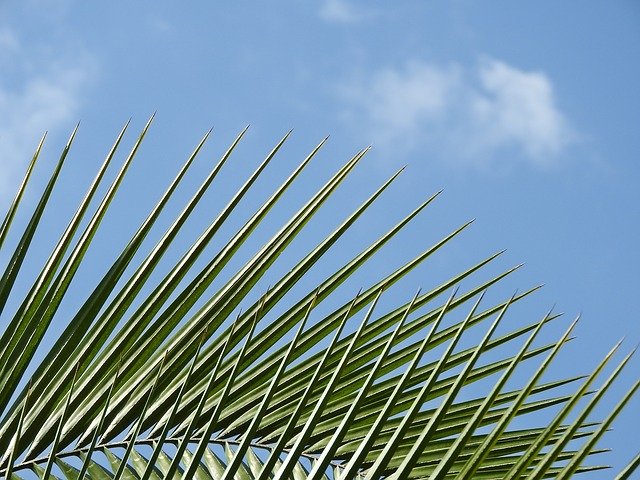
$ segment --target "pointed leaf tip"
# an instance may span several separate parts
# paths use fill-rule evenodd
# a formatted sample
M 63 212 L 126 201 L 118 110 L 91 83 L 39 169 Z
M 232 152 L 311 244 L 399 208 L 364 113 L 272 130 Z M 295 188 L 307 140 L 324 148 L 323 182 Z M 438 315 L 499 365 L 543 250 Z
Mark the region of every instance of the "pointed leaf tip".
M 143 127 L 143 132 L 146 132 L 154 121 L 156 115 L 156 111 L 154 111 L 146 123 L 144 129 Z
M 464 223 L 460 229 L 461 230 L 466 228 L 475 222 L 476 220 L 477 219 L 473 218 Z
M 74 139 L 79 129 L 80 123 L 79 121 L 78 121 L 73 130 L 66 144 L 67 149 L 70 146 Z

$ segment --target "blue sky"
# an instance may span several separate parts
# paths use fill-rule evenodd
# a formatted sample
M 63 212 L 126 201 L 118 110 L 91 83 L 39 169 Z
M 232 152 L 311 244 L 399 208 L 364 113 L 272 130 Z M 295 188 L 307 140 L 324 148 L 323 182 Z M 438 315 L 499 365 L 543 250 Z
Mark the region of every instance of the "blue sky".
M 402 238 L 402 247 L 378 260 L 376 271 L 385 272 L 468 218 L 477 219 L 470 231 L 446 253 L 411 278 L 411 285 L 427 284 L 497 250 L 507 248 L 495 271 L 526 261 L 526 266 L 504 285 L 502 293 L 546 283 L 521 313 L 531 322 L 553 304 L 569 318 L 581 312 L 584 317 L 556 373 L 569 375 L 589 371 L 617 340 L 626 334 L 625 353 L 640 340 L 637 304 L 640 232 L 640 7 L 637 2 L 521 2 L 368 2 L 351 0 L 244 2 L 125 2 L 80 2 L 69 0 L 0 2 L 0 205 L 5 208 L 41 132 L 50 131 L 45 153 L 50 162 L 77 120 L 82 120 L 73 172 L 63 178 L 65 192 L 74 196 L 76 182 L 85 181 L 126 118 L 138 129 L 154 110 L 159 113 L 139 164 L 128 179 L 132 203 L 114 206 L 120 218 L 129 215 L 129 206 L 155 197 L 203 132 L 214 126 L 209 158 L 216 156 L 245 124 L 252 124 L 242 155 L 250 162 L 257 161 L 290 127 L 295 129 L 282 161 L 268 176 L 287 171 L 327 134 L 331 136 L 319 166 L 314 166 L 300 193 L 363 146 L 374 145 L 351 184 L 351 191 L 329 205 L 328 220 L 364 195 L 402 165 L 409 165 L 381 206 L 357 228 L 370 239 L 431 193 L 446 188 L 436 206 Z M 615 450 L 602 461 L 619 467 L 635 454 L 634 434 L 640 426 L 640 400 L 636 397 L 604 443 Z M 611 406 L 639 373 L 638 359 L 603 406 Z M 103 241 L 106 249 L 130 233 L 117 231 Z

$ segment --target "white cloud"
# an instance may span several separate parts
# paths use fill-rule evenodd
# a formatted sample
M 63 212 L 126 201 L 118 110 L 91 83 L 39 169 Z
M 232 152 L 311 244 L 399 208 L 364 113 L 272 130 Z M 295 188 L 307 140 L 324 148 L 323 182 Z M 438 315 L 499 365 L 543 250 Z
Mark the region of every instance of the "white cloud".
M 547 168 L 556 164 L 565 148 L 575 140 L 575 133 L 556 105 L 551 81 L 544 73 L 523 71 L 498 60 L 486 59 L 475 68 L 465 69 L 458 65 L 442 65 L 413 61 L 400 68 L 384 68 L 365 78 L 349 82 L 340 88 L 340 94 L 347 104 L 346 116 L 352 125 L 357 125 L 376 145 L 395 150 L 410 150 L 420 147 L 436 148 L 446 158 L 484 167 L 503 150 L 520 152 L 519 157 L 538 167 Z
M 329 22 L 334 23 L 355 23 L 365 18 L 366 17 L 366 13 L 356 8 L 345 0 L 324 0 L 320 8 L 319 13 L 320 17 Z
M 566 120 L 555 104 L 552 84 L 545 74 L 540 72 L 524 72 L 498 61 L 492 60 L 482 63 L 478 72 L 482 91 L 476 94 L 471 105 L 471 113 L 474 125 L 478 127 L 475 140 L 478 146 L 491 149 L 512 143 L 519 145 L 530 159 L 540 164 L 551 162 L 571 141 L 573 136 Z
M 461 82 L 460 71 L 456 66 L 443 67 L 417 62 L 411 62 L 401 69 L 386 68 L 376 72 L 365 80 L 351 82 L 341 88 L 341 94 L 351 106 L 351 112 L 354 121 L 361 120 L 365 122 L 364 127 L 377 143 L 388 144 L 402 137 L 409 138 L 420 134 L 423 126 L 440 122 L 446 116 L 460 89 Z
M 40 48 L 22 43 L 15 31 L 5 28 L 0 31 L 0 64 L 3 70 L 3 75 L 0 79 L 0 196 L 11 194 L 35 148 L 39 137 L 47 130 L 51 131 L 50 139 L 59 131 L 67 131 L 78 118 L 82 94 L 94 67 L 91 59 L 85 55 L 74 56 L 73 60 L 66 58 L 62 55 L 54 56 L 48 48 Z

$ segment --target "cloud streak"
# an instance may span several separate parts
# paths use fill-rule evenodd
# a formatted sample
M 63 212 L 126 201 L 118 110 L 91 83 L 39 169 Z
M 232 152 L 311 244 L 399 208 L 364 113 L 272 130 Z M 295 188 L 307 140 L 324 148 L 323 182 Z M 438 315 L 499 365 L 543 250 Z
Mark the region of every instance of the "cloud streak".
M 75 122 L 79 112 L 83 90 L 90 78 L 94 67 L 91 59 L 85 55 L 79 55 L 72 61 L 61 55 L 53 56 L 47 51 L 23 43 L 14 30 L 6 28 L 0 30 L 0 67 L 5 73 L 0 81 L 0 197 L 12 192 L 24 166 L 32 154 L 42 133 L 48 129 L 54 135 L 58 129 L 67 130 L 70 122 Z
M 458 64 L 442 65 L 416 61 L 409 62 L 400 68 L 385 68 L 374 72 L 366 77 L 343 84 L 339 89 L 339 95 L 346 106 L 345 116 L 351 125 L 357 125 L 361 132 L 384 149 L 407 152 L 418 148 L 427 147 L 437 150 L 442 158 L 483 167 L 493 164 L 492 158 L 503 152 L 518 153 L 517 157 L 538 168 L 547 169 L 557 165 L 564 150 L 576 140 L 576 133 L 562 112 L 557 107 L 552 82 L 543 72 L 523 71 L 498 60 L 486 58 L 473 68 L 464 68 Z
M 320 17 L 327 22 L 341 24 L 351 24 L 359 22 L 365 19 L 368 15 L 363 9 L 359 9 L 352 5 L 345 0 L 324 0 L 320 8 L 319 13 Z

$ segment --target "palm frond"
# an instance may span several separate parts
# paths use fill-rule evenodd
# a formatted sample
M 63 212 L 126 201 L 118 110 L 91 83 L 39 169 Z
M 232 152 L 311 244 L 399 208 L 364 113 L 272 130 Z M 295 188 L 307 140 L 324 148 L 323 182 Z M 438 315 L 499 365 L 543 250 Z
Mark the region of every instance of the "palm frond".
M 280 140 L 204 230 L 173 264 L 165 259 L 185 225 L 236 150 L 247 129 L 240 132 L 154 246 L 144 251 L 145 242 L 211 134 L 206 132 L 161 197 L 74 313 L 59 314 L 63 300 L 74 293 L 74 279 L 92 246 L 110 206 L 154 119 L 149 119 L 97 205 L 92 206 L 129 127 L 122 128 L 81 202 L 25 295 L 15 284 L 30 258 L 29 251 L 64 166 L 77 129 L 72 134 L 22 234 L 10 235 L 44 139 L 40 142 L 0 229 L 0 248 L 5 249 L 9 239 L 18 238 L 0 281 L 0 312 L 5 326 L 0 344 L 0 452 L 0 474 L 10 478 L 158 479 L 162 478 L 249 479 L 562 478 L 607 467 L 585 464 L 585 458 L 601 453 L 595 445 L 637 389 L 638 382 L 600 424 L 589 416 L 634 353 L 628 354 L 598 390 L 591 387 L 616 353 L 618 345 L 588 375 L 542 383 L 540 378 L 570 338 L 575 321 L 555 343 L 534 346 L 540 332 L 559 317 L 551 311 L 535 322 L 517 322 L 519 327 L 496 335 L 498 324 L 507 323 L 514 305 L 533 294 L 535 287 L 491 304 L 484 293 L 520 267 L 513 267 L 482 281 L 473 279 L 502 252 L 488 256 L 428 290 L 383 308 L 392 286 L 463 232 L 472 222 L 465 223 L 408 262 L 373 280 L 352 297 L 339 301 L 335 292 L 439 196 L 437 191 L 366 248 L 305 291 L 301 289 L 310 272 L 396 180 L 398 170 L 283 275 L 273 266 L 360 162 L 368 149 L 359 151 L 330 177 L 250 258 L 243 260 L 239 252 L 323 147 L 324 138 L 226 242 L 219 239 L 233 222 L 243 200 L 289 138 L 291 131 Z M 527 383 L 513 389 L 514 372 L 526 361 L 540 362 Z M 484 328 L 483 338 L 470 347 L 459 348 L 462 339 Z M 469 397 L 470 388 L 490 382 L 484 395 Z M 627 479 L 639 465 L 637 457 L 618 476 Z M 42 340 L 54 330 L 60 334 L 48 349 Z M 535 425 L 517 429 L 513 421 L 521 417 Z M 583 403 L 585 408 L 570 422 L 566 420 Z M 271 286 L 261 294 L 257 291 L 267 279 Z M 552 420 L 535 424 L 541 413 Z M 10 316 L 5 306 L 18 305 Z

